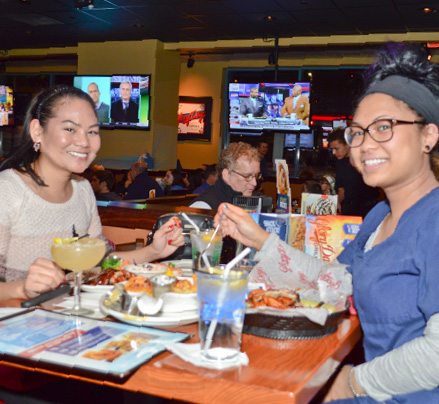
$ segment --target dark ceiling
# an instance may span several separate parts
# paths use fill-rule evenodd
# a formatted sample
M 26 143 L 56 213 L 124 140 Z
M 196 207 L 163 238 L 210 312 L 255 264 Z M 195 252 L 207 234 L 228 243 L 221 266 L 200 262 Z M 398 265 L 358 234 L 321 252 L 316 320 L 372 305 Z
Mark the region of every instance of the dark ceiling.
M 94 42 L 128 40 L 157 39 L 164 42 L 205 41 L 283 37 L 318 36 L 345 34 L 358 35 L 376 33 L 439 32 L 439 5 L 439 1 L 405 0 L 110 0 L 94 0 L 94 9 L 75 9 L 73 0 L 0 0 L 1 17 L 0 30 L 0 50 L 47 47 L 75 46 L 80 42 Z M 419 11 L 426 6 L 438 11 L 426 14 Z

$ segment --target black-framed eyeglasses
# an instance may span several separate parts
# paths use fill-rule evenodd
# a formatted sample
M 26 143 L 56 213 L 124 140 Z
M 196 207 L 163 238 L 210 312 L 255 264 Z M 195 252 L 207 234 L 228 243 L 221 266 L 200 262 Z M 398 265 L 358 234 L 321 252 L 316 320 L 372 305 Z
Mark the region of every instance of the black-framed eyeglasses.
M 347 143 L 350 147 L 358 147 L 362 145 L 364 141 L 366 132 L 368 132 L 371 138 L 378 143 L 382 143 L 390 141 L 393 136 L 393 127 L 397 125 L 426 124 L 424 121 L 408 121 L 392 119 L 380 119 L 373 122 L 365 128 L 358 126 L 350 126 L 345 129 L 344 136 Z
M 253 179 L 256 179 L 254 180 L 258 181 L 262 178 L 262 174 L 260 173 L 256 174 L 252 174 L 246 175 L 240 173 L 234 170 L 229 170 L 232 172 L 236 174 L 237 174 L 245 179 L 245 181 L 249 182 Z

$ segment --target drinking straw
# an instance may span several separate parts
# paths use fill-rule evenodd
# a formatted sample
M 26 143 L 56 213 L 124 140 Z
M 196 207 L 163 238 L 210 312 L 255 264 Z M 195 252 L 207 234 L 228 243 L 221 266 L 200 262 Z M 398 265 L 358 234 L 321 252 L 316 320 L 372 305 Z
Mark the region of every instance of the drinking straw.
M 190 218 L 185 212 L 183 212 L 181 213 L 184 218 L 192 225 L 197 232 L 198 234 L 200 231 L 200 229 L 195 222 L 191 219 Z
M 216 318 L 211 321 L 206 337 L 206 340 L 203 351 L 207 351 L 210 347 L 212 342 L 212 338 L 216 328 L 218 321 L 218 317 L 224 302 L 225 297 L 227 289 L 227 283 L 226 281 L 229 277 L 230 270 L 240 261 L 244 258 L 251 252 L 251 248 L 247 247 L 238 255 L 226 265 L 223 275 L 224 281 L 222 285 L 219 293 L 217 310 L 217 314 Z

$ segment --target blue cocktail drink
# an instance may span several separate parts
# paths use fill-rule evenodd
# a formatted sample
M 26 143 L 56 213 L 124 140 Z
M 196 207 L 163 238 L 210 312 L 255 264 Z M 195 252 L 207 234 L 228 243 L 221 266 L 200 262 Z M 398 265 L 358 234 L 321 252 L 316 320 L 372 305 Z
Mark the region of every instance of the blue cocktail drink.
M 245 310 L 245 299 L 247 288 L 247 281 L 248 271 L 231 270 L 227 279 L 223 277 L 224 268 L 220 266 L 213 268 L 204 268 L 208 272 L 196 271 L 198 300 L 199 304 L 199 333 L 201 344 L 202 360 L 219 362 L 226 361 L 235 361 L 238 357 L 241 346 L 241 339 Z

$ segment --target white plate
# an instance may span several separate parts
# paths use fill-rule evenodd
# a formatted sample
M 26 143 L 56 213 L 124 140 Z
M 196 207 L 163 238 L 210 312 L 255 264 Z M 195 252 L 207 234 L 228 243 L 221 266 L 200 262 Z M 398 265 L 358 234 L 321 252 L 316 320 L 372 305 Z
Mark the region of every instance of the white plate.
M 163 261 L 161 262 L 168 265 L 169 263 L 173 265 L 177 268 L 181 269 L 185 271 L 192 271 L 193 269 L 193 260 L 191 259 L 181 259 L 183 260 L 179 260 Z
M 167 272 L 169 268 L 167 265 L 150 263 L 145 263 L 141 264 L 133 265 L 132 264 L 124 266 L 123 269 L 131 273 L 136 275 L 140 275 L 146 277 L 151 277 L 155 275 L 163 274 Z
M 105 293 L 112 290 L 114 287 L 114 285 L 88 285 L 85 284 L 81 285 L 81 290 L 85 292 L 92 293 Z
M 174 327 L 193 323 L 198 321 L 198 310 L 192 310 L 175 313 L 165 313 L 161 312 L 158 314 L 151 316 L 135 316 L 126 314 L 116 310 L 107 308 L 103 303 L 105 296 L 102 296 L 100 300 L 100 307 L 102 312 L 111 316 L 125 323 L 139 326 L 158 327 Z

